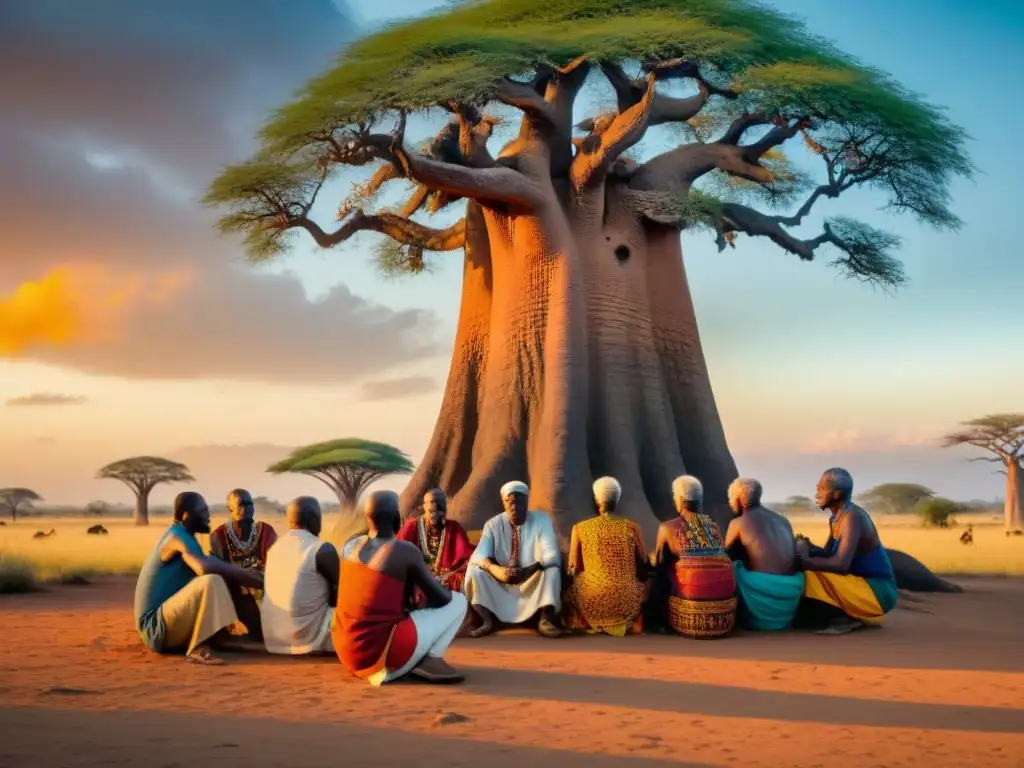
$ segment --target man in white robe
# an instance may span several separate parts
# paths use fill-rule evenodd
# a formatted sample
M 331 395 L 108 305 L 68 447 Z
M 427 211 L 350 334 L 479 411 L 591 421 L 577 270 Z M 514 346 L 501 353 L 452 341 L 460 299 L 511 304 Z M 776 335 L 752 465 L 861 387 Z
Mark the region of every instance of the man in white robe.
M 277 654 L 300 655 L 333 652 L 331 626 L 337 600 L 340 565 L 339 555 L 333 545 L 318 538 L 322 528 L 322 515 L 319 502 L 311 497 L 297 497 L 287 508 L 288 532 L 277 539 L 268 551 L 264 579 L 264 595 L 261 605 L 261 619 L 264 641 L 268 652 Z
M 505 512 L 489 520 L 485 525 L 477 548 L 468 567 L 463 589 L 482 625 L 470 633 L 470 637 L 481 637 L 493 631 L 498 622 L 508 625 L 522 624 L 539 614 L 537 630 L 544 637 L 556 637 L 562 633 L 554 621 L 560 608 L 561 582 L 561 557 L 552 522 L 544 512 L 528 511 L 529 489 L 524 483 L 516 481 L 504 485 L 501 492 Z

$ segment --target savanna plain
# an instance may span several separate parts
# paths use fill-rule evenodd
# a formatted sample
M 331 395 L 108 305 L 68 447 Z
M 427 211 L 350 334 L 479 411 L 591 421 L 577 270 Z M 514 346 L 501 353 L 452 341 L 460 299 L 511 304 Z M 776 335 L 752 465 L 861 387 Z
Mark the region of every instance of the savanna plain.
M 726 640 L 701 642 L 661 636 L 626 638 L 572 637 L 549 641 L 519 630 L 455 643 L 447 658 L 468 675 L 463 686 L 437 688 L 407 682 L 375 690 L 348 676 L 334 659 L 284 659 L 254 652 L 234 653 L 223 668 L 198 667 L 145 652 L 134 631 L 130 614 L 135 573 L 166 520 L 156 517 L 146 529 L 122 519 L 31 517 L 0 527 L 0 567 L 7 588 L 34 591 L 0 596 L 4 641 L 0 646 L 0 762 L 4 765 L 186 764 L 335 765 L 358 749 L 359 764 L 490 765 L 676 765 L 867 766 L 1019 766 L 1024 764 L 1024 662 L 1018 650 L 1024 631 L 1024 586 L 1018 576 L 1024 574 L 1024 538 L 1008 536 L 984 515 L 974 516 L 974 545 L 959 544 L 962 527 L 927 529 L 912 518 L 893 515 L 879 523 L 887 545 L 909 552 L 964 587 L 964 594 L 908 595 L 883 628 L 836 638 L 789 632 L 774 634 L 738 633 Z M 821 541 L 827 527 L 821 517 L 794 517 L 794 530 Z M 108 535 L 87 535 L 87 527 L 102 523 Z

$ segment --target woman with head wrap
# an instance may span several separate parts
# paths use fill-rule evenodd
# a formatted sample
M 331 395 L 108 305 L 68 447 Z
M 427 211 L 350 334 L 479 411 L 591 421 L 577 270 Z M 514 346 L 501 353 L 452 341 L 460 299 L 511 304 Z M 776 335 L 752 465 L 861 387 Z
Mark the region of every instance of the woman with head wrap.
M 566 626 L 571 630 L 622 636 L 642 631 L 642 608 L 647 559 L 641 530 L 635 521 L 615 514 L 623 490 L 618 481 L 610 477 L 602 477 L 594 483 L 593 490 L 597 516 L 577 524 L 572 529 L 569 553 L 569 572 L 573 581 L 566 595 Z
M 654 622 L 687 637 L 712 638 L 727 634 L 734 628 L 737 604 L 735 581 L 732 564 L 724 549 L 722 535 L 716 523 L 702 511 L 703 487 L 697 477 L 683 476 L 675 480 L 672 487 L 678 518 L 660 525 L 656 547 L 656 578 L 650 605 L 651 617 Z

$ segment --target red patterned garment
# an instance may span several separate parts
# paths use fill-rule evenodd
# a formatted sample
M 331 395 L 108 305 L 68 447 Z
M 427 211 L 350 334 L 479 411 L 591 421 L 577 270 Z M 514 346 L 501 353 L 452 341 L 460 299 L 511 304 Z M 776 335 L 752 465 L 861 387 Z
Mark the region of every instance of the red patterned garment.
M 720 600 L 732 597 L 735 592 L 735 579 L 732 564 L 723 547 L 723 540 L 718 526 L 709 516 L 702 514 L 683 514 L 677 532 L 677 550 L 680 554 L 674 570 L 673 595 L 688 600 Z
M 453 520 L 447 520 L 440 538 L 432 538 L 424 522 L 424 518 L 421 516 L 408 519 L 398 533 L 397 538 L 413 544 L 419 548 L 423 554 L 428 568 L 436 578 L 452 591 L 460 591 L 463 583 L 470 559 L 475 549 L 471 543 L 467 534 L 460 524 Z

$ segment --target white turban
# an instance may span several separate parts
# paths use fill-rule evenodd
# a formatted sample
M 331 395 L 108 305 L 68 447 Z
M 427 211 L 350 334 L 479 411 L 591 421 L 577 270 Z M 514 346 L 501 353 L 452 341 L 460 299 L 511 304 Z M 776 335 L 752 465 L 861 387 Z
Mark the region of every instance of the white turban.
M 700 481 L 695 477 L 687 475 L 676 478 L 672 485 L 673 497 L 677 500 L 681 500 L 693 503 L 701 503 L 703 500 L 703 487 Z
M 596 502 L 604 504 L 617 504 L 621 497 L 622 493 L 622 489 L 620 484 L 615 478 L 606 476 L 600 478 L 594 482 L 592 488 L 594 496 Z
M 511 481 L 502 486 L 500 493 L 503 500 L 513 493 L 519 493 L 529 497 L 529 489 L 527 485 L 520 481 Z

